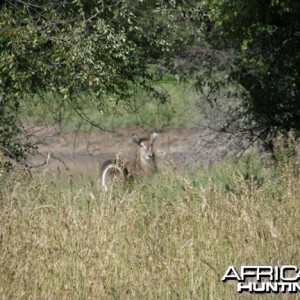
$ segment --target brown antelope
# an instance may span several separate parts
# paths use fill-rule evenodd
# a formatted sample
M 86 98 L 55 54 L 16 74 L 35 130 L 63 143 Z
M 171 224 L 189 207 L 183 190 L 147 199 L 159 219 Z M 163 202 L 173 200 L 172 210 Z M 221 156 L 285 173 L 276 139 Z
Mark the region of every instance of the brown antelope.
M 133 162 L 124 162 L 118 157 L 115 159 L 104 162 L 101 168 L 101 183 L 104 191 L 108 191 L 107 182 L 108 180 L 112 181 L 116 179 L 116 178 L 120 178 L 126 181 L 133 180 L 135 176 L 141 176 L 145 177 L 149 176 L 157 171 L 157 166 L 155 154 L 154 149 L 154 143 L 158 137 L 158 133 L 154 132 L 147 138 L 140 138 L 135 134 L 132 135 L 132 140 L 138 147 L 136 151 L 135 158 Z

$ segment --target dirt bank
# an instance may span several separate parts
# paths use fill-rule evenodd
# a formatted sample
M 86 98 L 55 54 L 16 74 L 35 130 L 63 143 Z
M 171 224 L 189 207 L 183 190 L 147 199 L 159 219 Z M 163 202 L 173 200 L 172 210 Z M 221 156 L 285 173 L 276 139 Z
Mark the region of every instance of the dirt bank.
M 64 165 L 73 172 L 94 177 L 98 176 L 98 172 L 99 164 L 107 159 L 114 158 L 116 154 L 121 153 L 125 157 L 129 159 L 133 157 L 136 145 L 131 140 L 132 133 L 136 133 L 141 136 L 146 136 L 147 133 L 135 128 L 128 129 L 119 129 L 115 133 L 105 132 L 79 132 L 75 134 L 55 134 L 53 129 L 45 129 L 40 132 L 38 147 L 41 155 L 37 155 L 32 158 L 32 164 L 38 164 L 48 159 L 48 164 L 37 169 L 40 173 L 45 170 L 64 169 Z M 156 143 L 156 149 L 159 165 L 161 166 L 165 160 L 171 160 L 180 167 L 206 166 L 210 165 L 213 161 L 223 159 L 232 154 L 238 147 L 235 142 L 231 140 L 224 134 L 221 136 L 206 129 L 171 129 L 161 133 Z

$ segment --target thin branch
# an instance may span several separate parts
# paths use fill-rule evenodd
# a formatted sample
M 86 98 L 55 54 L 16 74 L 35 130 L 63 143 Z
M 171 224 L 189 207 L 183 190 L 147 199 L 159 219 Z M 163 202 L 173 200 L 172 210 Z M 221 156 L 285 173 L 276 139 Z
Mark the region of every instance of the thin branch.
M 33 4 L 29 2 L 27 2 L 20 0 L 16 0 L 16 2 L 20 3 L 28 7 L 31 6 L 29 7 L 40 8 L 40 9 L 43 8 L 39 5 Z

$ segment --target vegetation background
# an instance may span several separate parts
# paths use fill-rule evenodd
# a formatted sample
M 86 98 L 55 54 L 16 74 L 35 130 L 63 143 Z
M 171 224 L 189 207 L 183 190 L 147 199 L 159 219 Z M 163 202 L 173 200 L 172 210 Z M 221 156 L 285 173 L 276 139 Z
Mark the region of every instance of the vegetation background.
M 222 283 L 221 278 L 229 266 L 299 264 L 299 157 L 298 140 L 299 130 L 300 4 L 294 0 L 246 1 L 92 1 L 76 0 L 71 2 L 8 0 L 0 3 L 0 297 L 4 299 L 101 299 L 120 298 L 153 299 L 232 299 L 249 296 L 237 294 L 234 283 Z M 161 157 L 159 174 L 147 181 L 140 180 L 128 191 L 121 185 L 106 194 L 102 193 L 96 173 L 99 155 L 111 155 L 121 148 L 131 151 L 124 137 L 137 129 L 144 133 L 154 129 L 161 132 L 162 139 L 157 149 Z M 93 157 L 94 174 L 84 174 L 52 149 L 71 143 L 70 157 L 74 159 L 79 137 L 83 137 L 86 154 Z M 96 136 L 104 136 L 100 141 L 110 146 L 96 148 L 91 139 Z M 103 154 L 112 144 L 116 147 Z M 243 156 L 232 156 L 238 150 Z

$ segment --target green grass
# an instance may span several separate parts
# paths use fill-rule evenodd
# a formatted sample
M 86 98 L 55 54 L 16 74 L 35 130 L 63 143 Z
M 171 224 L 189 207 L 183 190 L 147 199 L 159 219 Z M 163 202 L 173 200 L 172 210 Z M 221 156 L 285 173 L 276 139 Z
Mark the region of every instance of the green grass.
M 248 297 L 236 293 L 236 286 L 232 283 L 222 283 L 221 279 L 230 264 L 238 268 L 243 264 L 251 265 L 262 264 L 273 265 L 292 264 L 299 265 L 300 197 L 299 173 L 294 164 L 283 163 L 276 168 L 276 177 L 262 175 L 265 179 L 260 185 L 254 177 L 245 177 L 242 171 L 228 173 L 227 177 L 238 189 L 238 193 L 227 188 L 223 180 L 218 179 L 218 167 L 206 177 L 196 172 L 186 175 L 177 170 L 167 169 L 147 181 L 142 181 L 134 186 L 131 193 L 120 188 L 103 195 L 97 182 L 70 175 L 62 184 L 59 175 L 36 175 L 31 179 L 17 171 L 2 180 L 0 194 L 0 297 L 4 299 L 200 299 L 236 299 Z M 226 169 L 244 170 L 244 166 L 234 167 L 230 161 Z M 278 295 L 269 295 L 267 299 L 278 299 Z M 258 165 L 256 158 L 252 157 L 252 165 Z M 259 299 L 260 295 L 251 295 L 251 299 Z
M 259 187 L 264 184 L 265 181 L 271 178 L 275 179 L 276 176 L 274 168 L 265 168 L 262 161 L 256 152 L 252 151 L 239 158 L 232 157 L 228 158 L 224 161 L 215 162 L 214 164 L 207 169 L 202 167 L 201 165 L 195 166 L 192 170 L 188 170 L 189 177 L 194 186 L 200 188 L 206 188 L 209 186 L 219 186 L 229 191 L 237 194 L 240 193 L 240 187 L 238 182 L 236 182 L 236 178 L 241 178 L 245 182 L 253 182 Z
M 78 104 L 82 109 L 81 114 L 90 119 L 92 123 L 98 125 L 102 128 L 110 129 L 115 128 L 123 128 L 131 126 L 136 126 L 160 129 L 189 127 L 194 126 L 199 119 L 200 113 L 195 107 L 192 100 L 195 95 L 193 90 L 189 84 L 177 84 L 172 81 L 161 82 L 157 87 L 158 90 L 169 95 L 166 103 L 162 103 L 158 100 L 143 92 L 138 93 L 125 103 L 117 104 L 114 99 L 99 99 L 94 95 L 83 93 L 78 99 Z M 82 129 L 87 129 L 91 126 L 86 122 L 59 97 L 55 97 L 52 93 L 44 93 L 43 96 L 33 95 L 27 102 L 23 103 L 22 110 L 25 117 L 28 123 L 37 125 L 52 124 L 58 124 L 64 132 L 75 132 L 79 127 Z

